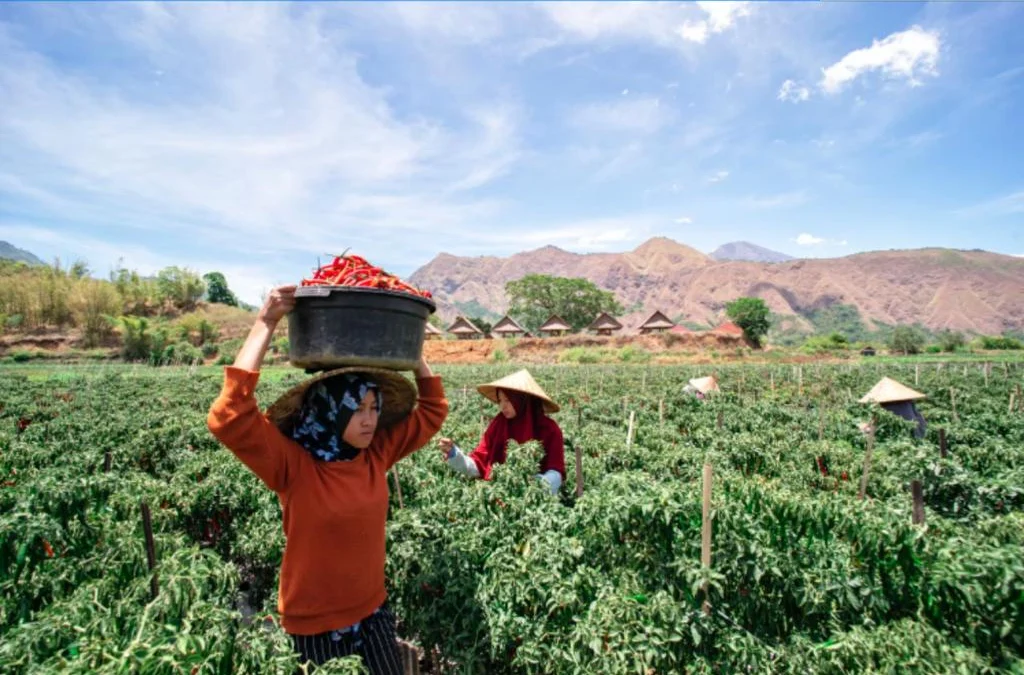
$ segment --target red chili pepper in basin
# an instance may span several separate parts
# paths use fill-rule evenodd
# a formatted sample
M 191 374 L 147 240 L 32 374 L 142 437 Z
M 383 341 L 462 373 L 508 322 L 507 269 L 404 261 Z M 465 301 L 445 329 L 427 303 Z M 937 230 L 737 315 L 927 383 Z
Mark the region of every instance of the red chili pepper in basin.
M 301 286 L 316 286 L 321 285 L 384 289 L 429 298 L 433 295 L 428 291 L 418 289 L 395 276 L 372 264 L 360 256 L 344 254 L 334 257 L 333 261 L 317 269 L 311 278 L 301 280 Z

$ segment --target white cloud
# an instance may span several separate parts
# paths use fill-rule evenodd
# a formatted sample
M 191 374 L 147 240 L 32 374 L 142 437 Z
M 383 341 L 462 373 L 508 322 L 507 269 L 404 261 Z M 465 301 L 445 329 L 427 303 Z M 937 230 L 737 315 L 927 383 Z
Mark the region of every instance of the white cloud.
M 725 180 L 730 174 L 729 170 L 719 170 L 707 180 L 710 183 L 717 183 Z
M 810 96 L 810 91 L 805 85 L 799 85 L 793 80 L 788 79 L 783 82 L 776 99 L 783 101 L 788 101 L 796 103 L 807 101 Z
M 630 215 L 547 223 L 533 231 L 519 232 L 494 229 L 482 232 L 480 238 L 470 246 L 489 254 L 513 253 L 540 246 L 553 245 L 567 250 L 579 252 L 621 251 L 645 239 L 664 226 L 664 217 L 647 213 Z
M 749 2 L 716 2 L 687 3 L 639 2 L 547 2 L 539 5 L 562 31 L 575 40 L 594 41 L 602 39 L 621 40 L 635 40 L 667 47 L 677 46 L 682 42 L 705 43 L 710 35 L 724 32 L 735 25 L 737 18 L 748 15 L 751 10 Z
M 674 222 L 678 224 L 693 224 L 693 218 L 684 216 L 679 218 L 674 219 Z
M 241 239 L 269 251 L 320 251 L 374 232 L 372 254 L 398 255 L 385 233 L 448 231 L 477 224 L 482 215 L 493 215 L 497 203 L 473 196 L 471 191 L 507 173 L 521 157 L 519 106 L 502 100 L 458 101 L 461 116 L 400 115 L 389 91 L 369 84 L 321 6 L 227 5 L 107 5 L 84 12 L 68 9 L 104 40 L 113 64 L 137 64 L 144 77 L 127 65 L 97 68 L 84 77 L 79 69 L 68 69 L 6 36 L 0 42 L 0 91 L 4 101 L 0 124 L 6 174 L 0 176 L 0 198 L 16 197 L 41 219 L 56 219 L 85 228 L 90 223 L 158 231 L 171 227 L 210 246 Z M 159 86 L 175 89 L 173 98 L 152 89 L 153 68 L 163 71 Z
M 576 126 L 591 132 L 633 132 L 646 134 L 655 132 L 667 125 L 672 119 L 672 114 L 667 106 L 663 106 L 658 98 L 631 98 L 627 100 L 622 100 L 605 103 L 590 104 L 577 108 L 571 115 L 571 121 Z
M 937 68 L 941 47 L 939 32 L 925 30 L 919 26 L 914 26 L 908 30 L 892 34 L 881 40 L 875 40 L 870 47 L 853 50 L 833 65 L 822 69 L 823 76 L 820 83 L 822 90 L 829 94 L 835 94 L 862 75 L 872 71 L 880 71 L 889 78 L 906 80 L 913 86 L 921 84 L 920 78 L 924 76 L 938 76 Z
M 802 233 L 792 240 L 800 246 L 816 246 L 825 243 L 825 239 L 806 233 Z

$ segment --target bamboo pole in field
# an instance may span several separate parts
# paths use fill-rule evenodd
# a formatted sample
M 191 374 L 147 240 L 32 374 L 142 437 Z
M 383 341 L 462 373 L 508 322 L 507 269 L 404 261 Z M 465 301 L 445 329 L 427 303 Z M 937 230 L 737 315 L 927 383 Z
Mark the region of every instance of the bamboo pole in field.
M 956 408 L 955 391 L 953 387 L 950 387 L 950 398 L 952 413 L 954 421 L 960 422 Z
M 1009 395 L 1009 399 L 1008 414 L 1014 413 L 1015 399 L 1015 392 L 1011 391 Z
M 823 442 L 824 434 L 824 408 L 819 405 L 818 434 L 818 440 Z
M 717 417 L 717 428 L 720 432 L 722 430 L 724 422 L 724 412 L 719 409 Z
M 920 365 L 919 364 L 915 364 L 915 386 L 919 386 L 920 369 Z
M 940 457 L 945 458 L 948 454 L 947 440 L 945 428 L 939 430 L 940 452 Z
M 858 498 L 862 500 L 866 498 L 866 489 L 873 450 L 875 434 L 875 420 L 872 418 L 868 437 L 859 491 Z
M 398 502 L 398 506 L 400 509 L 404 508 L 403 499 L 400 482 L 398 469 L 398 465 L 396 463 L 392 468 L 392 477 L 395 485 L 395 489 Z
M 702 543 L 701 564 L 706 570 L 711 568 L 711 546 L 712 534 L 711 511 L 712 481 L 712 467 L 711 463 L 705 463 L 703 467 L 702 527 Z M 703 598 L 703 611 L 706 616 L 710 614 L 709 589 L 706 580 L 702 586 Z
M 985 387 L 987 388 L 989 384 L 989 364 L 986 362 L 983 367 L 984 381 Z
M 634 432 L 635 416 L 635 410 L 630 412 L 627 435 L 627 450 L 630 449 L 633 441 Z
M 913 480 L 911 483 L 911 488 L 913 504 L 912 517 L 912 523 L 915 525 L 925 525 L 925 516 L 922 485 L 920 480 Z
M 583 495 L 583 482 L 582 451 L 578 444 L 574 444 L 576 475 L 576 497 L 579 498 Z
M 664 424 L 664 399 L 659 399 L 659 424 L 662 425 Z
M 798 369 L 798 395 L 803 396 L 803 378 L 802 373 L 803 375 L 802 365 Z
M 151 513 L 148 504 L 144 501 L 140 501 L 140 507 L 143 524 L 148 568 L 152 574 L 150 586 L 152 599 L 156 599 L 159 593 L 159 584 L 157 574 L 155 570 L 156 566 L 156 556 L 154 539 L 151 521 Z
M 104 458 L 103 469 L 104 473 L 108 473 L 111 469 L 112 461 L 112 457 L 111 452 L 107 451 L 104 454 Z

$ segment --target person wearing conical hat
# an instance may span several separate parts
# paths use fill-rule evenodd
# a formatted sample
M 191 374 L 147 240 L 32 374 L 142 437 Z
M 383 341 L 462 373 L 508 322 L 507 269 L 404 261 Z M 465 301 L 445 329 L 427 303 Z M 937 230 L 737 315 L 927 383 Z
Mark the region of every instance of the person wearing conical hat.
M 710 394 L 719 390 L 717 382 L 714 376 L 709 376 L 705 377 L 690 379 L 687 385 L 683 390 L 683 394 L 691 395 L 700 400 L 704 400 Z
M 536 477 L 545 483 L 553 494 L 557 493 L 565 478 L 564 441 L 562 432 L 557 422 L 546 414 L 559 411 L 559 407 L 544 391 L 528 371 L 524 369 L 496 381 L 478 386 L 478 391 L 488 399 L 498 404 L 499 412 L 489 424 L 475 450 L 467 455 L 449 438 L 439 438 L 439 445 L 449 466 L 463 475 L 490 481 L 493 465 L 506 462 L 508 441 L 513 440 L 521 444 L 536 439 L 543 446 L 544 454 Z
M 271 291 L 233 365 L 225 369 L 224 385 L 208 416 L 208 427 L 217 439 L 279 496 L 286 542 L 280 573 L 278 605 L 282 625 L 301 661 L 320 665 L 331 659 L 358 654 L 373 675 L 402 674 L 394 617 L 385 601 L 385 526 L 389 501 L 387 471 L 398 461 L 425 446 L 442 425 L 449 411 L 442 384 L 422 358 L 415 369 L 416 387 L 399 373 L 385 369 L 345 368 L 320 373 L 288 391 L 264 413 L 260 412 L 254 394 L 261 364 L 277 323 L 294 307 L 295 286 L 283 286 Z
M 883 408 L 907 420 L 917 424 L 914 434 L 916 438 L 924 438 L 927 426 L 926 420 L 916 408 L 915 401 L 926 398 L 925 394 L 916 391 L 888 377 L 883 377 L 871 390 L 860 399 L 860 403 L 877 403 Z

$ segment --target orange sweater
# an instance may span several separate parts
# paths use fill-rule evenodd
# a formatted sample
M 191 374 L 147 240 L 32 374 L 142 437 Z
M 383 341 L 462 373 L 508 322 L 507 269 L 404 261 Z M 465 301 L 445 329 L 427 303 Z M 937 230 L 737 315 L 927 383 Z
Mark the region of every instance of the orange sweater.
M 440 377 L 418 379 L 419 404 L 406 419 L 387 430 L 378 431 L 369 447 L 351 461 L 320 462 L 299 444 L 284 436 L 260 411 L 253 394 L 260 373 L 227 366 L 222 391 L 209 411 L 208 426 L 212 433 L 278 495 L 282 508 L 286 543 L 281 570 L 278 607 L 284 629 L 291 634 L 309 635 L 344 628 L 370 615 L 385 599 L 385 527 L 389 495 L 386 471 L 398 461 L 425 445 L 440 428 L 447 415 L 448 407 Z

